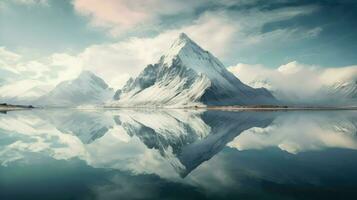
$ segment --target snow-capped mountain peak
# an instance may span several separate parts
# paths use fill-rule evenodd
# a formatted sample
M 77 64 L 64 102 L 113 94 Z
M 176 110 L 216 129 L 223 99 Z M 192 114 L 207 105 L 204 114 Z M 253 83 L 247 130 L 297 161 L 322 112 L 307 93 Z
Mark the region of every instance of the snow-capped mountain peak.
M 78 82 L 79 84 L 89 84 L 87 83 L 93 84 L 103 89 L 105 89 L 109 88 L 109 87 L 104 80 L 94 74 L 93 72 L 89 71 L 83 71 L 78 77 L 77 79 L 73 80 L 74 81 Z M 84 86 L 86 85 L 82 85 Z M 83 89 L 85 89 L 84 87 Z
M 212 105 L 228 105 L 251 104 L 266 104 L 275 102 L 274 98 L 265 88 L 255 89 L 244 84 L 226 69 L 220 61 L 210 53 L 203 49 L 185 34 L 181 33 L 173 43 L 169 50 L 164 54 L 156 64 L 148 65 L 135 79 L 131 79 L 122 89 L 116 92 L 115 101 L 110 105 L 115 106 L 190 106 L 199 104 Z
M 181 33 L 177 39 L 176 39 L 171 47 L 165 55 L 161 57 L 162 65 L 167 67 L 169 66 L 173 67 L 177 65 L 181 65 L 187 68 L 194 70 L 197 74 L 202 75 L 206 77 L 211 80 L 211 85 L 214 84 L 215 86 L 227 89 L 233 89 L 240 85 L 244 91 L 247 87 L 243 84 L 227 70 L 223 64 L 214 56 L 209 52 L 203 49 L 186 35 L 185 33 Z
M 221 71 L 221 69 L 225 67 L 223 65 L 220 61 L 207 51 L 203 49 L 186 35 L 185 33 L 181 33 L 177 39 L 173 43 L 169 49 L 164 56 L 162 56 L 160 61 L 162 62 L 164 66 L 172 66 L 172 64 L 175 60 L 179 59 L 182 64 L 194 70 L 199 73 L 202 73 L 207 75 L 213 73 L 209 71 Z
M 193 41 L 184 33 L 180 33 L 179 37 L 174 41 L 170 48 L 171 49 L 176 49 L 181 47 L 187 44 L 192 43 L 190 44 L 195 44 L 194 41 Z
M 75 106 L 93 104 L 101 104 L 110 99 L 111 99 L 114 93 L 112 88 L 107 85 L 104 80 L 97 76 L 93 73 L 89 71 L 83 71 L 76 79 L 72 80 L 64 81 L 59 84 L 52 90 L 47 94 L 43 96 L 38 99 L 36 104 L 52 106 Z

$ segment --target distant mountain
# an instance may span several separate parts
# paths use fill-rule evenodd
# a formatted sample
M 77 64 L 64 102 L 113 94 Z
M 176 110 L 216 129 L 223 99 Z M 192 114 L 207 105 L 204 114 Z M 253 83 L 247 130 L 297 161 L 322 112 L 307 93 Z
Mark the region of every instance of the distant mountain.
M 318 93 L 314 94 L 314 99 L 312 100 L 311 96 L 304 94 L 297 90 L 294 90 L 294 88 L 289 88 L 284 85 L 283 86 L 274 84 L 274 81 L 270 80 L 269 77 L 260 77 L 246 83 L 250 86 L 256 88 L 263 87 L 268 89 L 281 103 L 282 104 L 299 104 L 304 105 L 309 104 L 313 104 L 321 102 L 321 97 Z
M 247 84 L 253 87 L 258 87 L 256 86 L 268 88 L 271 93 L 282 102 L 290 104 L 290 103 L 299 104 L 309 104 L 337 106 L 340 105 L 357 105 L 357 80 L 344 80 L 340 81 L 330 84 L 326 84 L 322 86 L 312 95 L 308 97 L 301 95 L 300 96 L 298 91 L 293 91 L 293 89 L 289 90 L 284 90 L 279 87 L 272 84 L 267 80 L 257 79 Z
M 149 65 L 134 79 L 130 79 L 122 89 L 116 92 L 112 106 L 175 106 L 210 105 L 236 105 L 259 104 L 269 104 L 276 103 L 276 100 L 269 91 L 264 88 L 255 89 L 244 84 L 226 69 L 220 61 L 210 53 L 204 50 L 189 38 L 186 34 L 182 33 L 165 55 L 161 57 L 157 64 Z
M 352 66 L 348 67 L 319 69 L 319 72 L 310 72 L 318 74 L 310 82 L 310 88 L 306 88 L 306 85 L 297 83 L 299 83 L 296 79 L 293 84 L 283 83 L 283 80 L 290 80 L 281 73 L 279 75 L 279 70 L 271 71 L 270 73 L 254 75 L 253 70 L 250 74 L 252 74 L 250 80 L 245 82 L 250 86 L 255 88 L 262 87 L 266 88 L 280 101 L 284 104 L 290 104 L 305 105 L 309 104 L 314 105 L 341 106 L 357 106 L 357 66 Z M 302 72 L 295 73 L 293 72 L 288 76 L 302 76 Z M 240 77 L 239 71 L 235 72 L 236 77 Z M 243 72 L 247 75 L 249 73 Z M 306 78 L 299 81 L 306 80 Z M 305 75 L 309 77 L 309 74 Z
M 40 81 L 30 80 L 21 80 L 23 81 L 18 81 L 13 83 L 5 84 L 1 86 L 0 87 L 0 102 L 4 102 L 14 104 L 30 104 L 41 96 L 47 93 L 53 88 L 49 85 L 43 85 Z
M 329 92 L 332 96 L 333 95 L 349 99 L 353 99 L 357 101 L 357 78 L 356 80 L 352 80 L 342 81 L 335 83 L 330 86 L 329 87 Z
M 52 90 L 49 93 L 42 96 L 35 103 L 41 105 L 54 106 L 73 106 L 86 105 L 101 104 L 108 100 L 112 98 L 114 93 L 113 89 L 108 86 L 101 78 L 89 71 L 83 71 L 76 79 L 62 82 L 59 84 Z
M 321 74 L 319 78 L 323 81 L 323 85 L 319 92 L 322 96 L 322 98 L 326 104 L 338 104 L 344 106 L 357 106 L 357 66 L 346 66 L 348 67 L 334 68 L 328 68 Z

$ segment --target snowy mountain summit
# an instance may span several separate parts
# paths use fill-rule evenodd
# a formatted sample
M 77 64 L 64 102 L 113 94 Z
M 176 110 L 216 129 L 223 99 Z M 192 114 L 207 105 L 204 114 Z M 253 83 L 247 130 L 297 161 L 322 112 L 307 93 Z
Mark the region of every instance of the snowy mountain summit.
M 269 91 L 263 88 L 256 89 L 244 84 L 226 69 L 220 61 L 209 52 L 200 47 L 185 34 L 181 33 L 178 39 L 172 45 L 168 51 L 159 59 L 158 63 L 149 65 L 134 79 L 130 79 L 122 89 L 117 91 L 114 97 L 115 101 L 111 104 L 114 106 L 182 106 L 205 105 L 237 105 L 260 104 L 271 104 L 277 102 Z
M 83 71 L 76 79 L 72 80 L 64 81 L 59 84 L 52 90 L 47 94 L 41 97 L 36 101 L 38 105 L 55 106 L 69 106 L 90 105 L 94 105 L 101 104 L 111 99 L 114 93 L 113 89 L 108 86 L 104 81 L 104 80 L 89 71 Z

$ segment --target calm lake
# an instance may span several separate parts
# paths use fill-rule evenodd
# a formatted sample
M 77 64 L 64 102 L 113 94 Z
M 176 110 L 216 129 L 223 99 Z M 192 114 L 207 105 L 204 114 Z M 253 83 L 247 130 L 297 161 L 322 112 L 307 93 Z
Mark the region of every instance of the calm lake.
M 0 200 L 23 199 L 189 199 L 353 199 L 357 199 L 357 111 L 288 111 L 264 112 L 244 111 L 238 112 L 216 111 L 178 110 L 173 109 L 161 110 L 112 110 L 36 109 L 0 113 Z

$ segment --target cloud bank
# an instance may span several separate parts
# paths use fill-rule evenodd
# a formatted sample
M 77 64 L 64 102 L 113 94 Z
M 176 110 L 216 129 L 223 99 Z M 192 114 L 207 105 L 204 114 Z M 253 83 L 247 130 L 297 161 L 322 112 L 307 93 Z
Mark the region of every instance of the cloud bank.
M 252 65 L 240 63 L 234 66 L 227 67 L 232 73 L 245 83 L 253 87 L 264 87 L 274 92 L 276 97 L 292 102 L 307 102 L 318 101 L 324 98 L 326 98 L 324 88 L 330 87 L 335 84 L 340 83 L 357 80 L 357 66 L 350 66 L 334 68 L 324 68 L 320 66 L 308 65 L 302 64 L 296 61 L 292 61 L 277 68 L 271 68 L 260 65 Z

